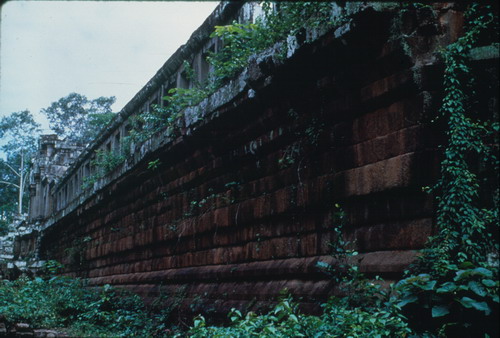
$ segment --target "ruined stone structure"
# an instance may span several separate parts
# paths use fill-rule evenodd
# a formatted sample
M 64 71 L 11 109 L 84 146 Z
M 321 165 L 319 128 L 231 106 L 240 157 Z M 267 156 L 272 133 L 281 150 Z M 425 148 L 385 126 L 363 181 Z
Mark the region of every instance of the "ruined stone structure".
M 39 220 L 43 220 L 54 211 L 53 190 L 61 177 L 63 177 L 69 167 L 78 157 L 83 149 L 82 147 L 64 142 L 58 139 L 57 135 L 54 134 L 50 135 L 42 135 L 40 141 L 39 148 L 39 152 L 35 157 L 33 162 L 34 166 L 31 172 L 30 183 L 30 189 L 31 197 L 30 199 L 29 222 L 35 222 Z
M 38 256 L 38 244 L 40 236 L 40 231 L 45 220 L 45 216 L 50 214 L 53 209 L 53 199 L 52 190 L 71 164 L 77 159 L 83 148 L 59 139 L 54 133 L 50 135 L 42 135 L 39 141 L 39 153 L 34 157 L 30 180 L 30 208 L 27 220 L 24 215 L 11 225 L 8 235 L 0 237 L 0 258 L 2 265 L 0 270 L 5 277 L 14 278 L 21 273 L 34 273 L 43 263 Z
M 203 58 L 207 51 L 219 49 L 220 41 L 209 36 L 214 26 L 254 19 L 256 4 L 232 2 L 222 4 L 126 106 L 104 133 L 80 155 L 57 184 L 35 178 L 30 218 L 43 220 L 40 253 L 42 259 L 55 259 L 66 265 L 65 274 L 88 278 L 91 285 L 111 284 L 133 290 L 150 300 L 162 293 L 180 297 L 194 311 L 226 311 L 232 307 L 256 307 L 268 304 L 285 287 L 311 309 L 335 291 L 335 284 L 316 267 L 319 261 L 333 262 L 331 243 L 336 241 L 335 227 L 345 221 L 345 234 L 360 254 L 354 258 L 364 273 L 397 279 L 433 231 L 434 199 L 421 188 L 434 182 L 440 162 L 436 150 L 442 133 L 428 122 L 436 113 L 442 82 L 442 64 L 436 52 L 457 38 L 462 28 L 463 14 L 455 5 L 448 3 L 402 13 L 398 5 L 347 3 L 343 9 L 332 4 L 332 12 L 348 16 L 347 23 L 330 31 L 308 30 L 279 43 L 271 49 L 252 57 L 245 70 L 201 103 L 184 111 L 178 137 L 164 130 L 142 143 L 129 145 L 133 154 L 106 176 L 98 179 L 88 187 L 81 187 L 86 177 L 98 170 L 92 165 L 96 150 L 119 150 L 130 130 L 129 117 L 151 108 L 151 104 L 165 104 L 162 98 L 170 88 L 191 86 L 183 71 L 183 60 L 189 61 L 202 81 L 211 70 Z M 496 56 L 477 56 L 487 74 L 495 65 Z

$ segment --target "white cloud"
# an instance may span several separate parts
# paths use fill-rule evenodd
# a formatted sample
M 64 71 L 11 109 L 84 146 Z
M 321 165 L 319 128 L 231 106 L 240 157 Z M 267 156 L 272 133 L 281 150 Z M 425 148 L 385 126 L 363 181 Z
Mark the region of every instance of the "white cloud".
M 187 41 L 192 32 L 199 27 L 219 2 L 170 2 L 34 1 L 10 1 L 1 7 L 0 84 L 0 117 L 26 108 L 38 115 L 39 110 L 71 92 L 77 92 L 91 98 L 102 96 L 117 96 L 117 101 L 113 108 L 119 110 L 144 86 L 175 50 Z

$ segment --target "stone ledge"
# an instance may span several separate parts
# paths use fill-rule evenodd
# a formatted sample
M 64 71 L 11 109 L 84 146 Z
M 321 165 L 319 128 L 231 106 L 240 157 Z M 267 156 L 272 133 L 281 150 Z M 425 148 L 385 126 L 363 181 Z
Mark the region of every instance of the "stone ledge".
M 216 282 L 233 280 L 260 279 L 282 279 L 291 276 L 314 279 L 323 274 L 316 266 L 319 261 L 334 265 L 336 261 L 332 256 L 315 256 L 313 257 L 284 259 L 238 264 L 202 266 L 138 273 L 132 273 L 88 278 L 89 285 L 96 285 L 111 284 L 115 285 L 159 283 L 166 283 L 166 284 L 203 281 Z M 416 257 L 416 250 L 397 250 L 395 251 L 383 251 L 364 253 L 350 257 L 350 263 L 359 264 L 360 272 L 373 273 L 401 273 Z

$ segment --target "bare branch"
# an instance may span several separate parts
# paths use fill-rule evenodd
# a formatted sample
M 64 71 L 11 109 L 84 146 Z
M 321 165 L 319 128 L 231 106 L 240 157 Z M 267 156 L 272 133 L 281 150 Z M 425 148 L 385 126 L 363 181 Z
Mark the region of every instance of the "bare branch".
M 13 168 L 6 162 L 2 162 L 10 169 L 19 177 L 21 177 L 21 174 L 17 173 L 19 172 L 17 171 Z
M 17 188 L 20 188 L 19 185 L 9 182 L 5 181 L 0 181 L 0 183 L 7 184 L 7 185 L 11 185 Z

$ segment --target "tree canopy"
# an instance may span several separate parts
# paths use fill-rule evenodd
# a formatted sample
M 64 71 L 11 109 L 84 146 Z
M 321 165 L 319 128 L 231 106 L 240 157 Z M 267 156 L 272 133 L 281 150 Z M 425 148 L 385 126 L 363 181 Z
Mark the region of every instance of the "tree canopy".
M 27 110 L 19 112 L 15 112 L 8 116 L 3 117 L 0 121 L 0 138 L 4 142 L 0 148 L 6 155 L 6 159 L 0 159 L 0 232 L 10 223 L 15 215 L 25 213 L 27 203 L 23 203 L 27 198 L 26 190 L 27 180 L 29 176 L 30 160 L 36 151 L 38 138 L 41 131 L 40 124 L 35 121 L 32 114 Z
M 66 138 L 66 140 L 77 144 L 85 145 L 91 142 L 98 134 L 103 127 L 110 122 L 114 115 L 111 109 L 111 107 L 116 100 L 114 96 L 108 97 L 100 97 L 96 99 L 90 100 L 85 96 L 77 93 L 71 93 L 53 103 L 48 107 L 40 111 L 47 116 L 52 130 L 61 137 Z
M 22 151 L 26 153 L 30 151 L 35 151 L 37 144 L 38 137 L 41 131 L 41 125 L 35 121 L 33 115 L 27 110 L 19 112 L 15 112 L 8 116 L 3 117 L 0 121 L 0 139 L 6 141 L 0 148 L 8 156 L 6 157 L 14 156 Z

